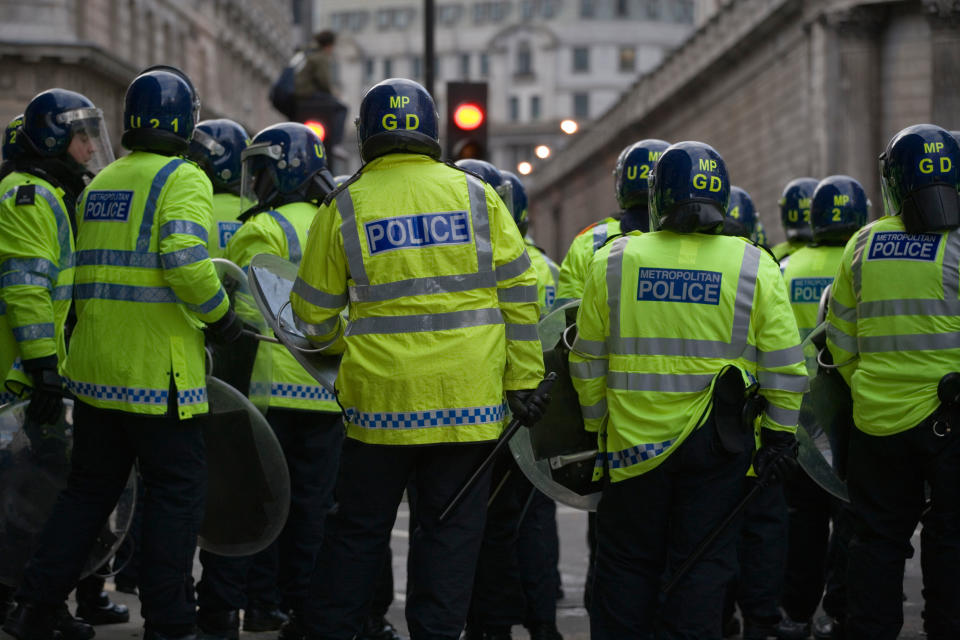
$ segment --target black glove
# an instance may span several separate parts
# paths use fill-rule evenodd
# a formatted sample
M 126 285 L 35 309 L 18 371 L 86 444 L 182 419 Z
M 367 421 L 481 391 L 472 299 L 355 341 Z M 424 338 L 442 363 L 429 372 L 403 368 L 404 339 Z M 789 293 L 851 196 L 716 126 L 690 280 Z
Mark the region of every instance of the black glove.
M 64 395 L 60 377 L 57 370 L 57 360 L 56 355 L 22 361 L 24 370 L 31 377 L 33 384 L 29 404 L 26 411 L 27 420 L 37 425 L 50 424 L 55 424 L 59 421 L 63 408 L 63 399 Z
M 524 390 L 518 390 L 506 391 L 506 396 L 508 404 L 514 417 L 520 421 L 525 427 L 531 427 L 539 421 L 544 415 L 550 399 L 549 395 L 539 396 L 535 394 L 533 389 L 528 389 Z
M 754 456 L 754 471 L 762 478 L 768 473 L 770 481 L 777 482 L 781 481 L 795 470 L 798 447 L 798 443 L 794 434 L 783 431 L 779 431 L 763 428 L 761 432 L 761 446 Z
M 208 324 L 205 332 L 209 340 L 214 343 L 221 346 L 226 346 L 234 343 L 240 339 L 243 334 L 244 328 L 244 324 L 238 315 L 230 308 L 225 315 L 215 322 Z

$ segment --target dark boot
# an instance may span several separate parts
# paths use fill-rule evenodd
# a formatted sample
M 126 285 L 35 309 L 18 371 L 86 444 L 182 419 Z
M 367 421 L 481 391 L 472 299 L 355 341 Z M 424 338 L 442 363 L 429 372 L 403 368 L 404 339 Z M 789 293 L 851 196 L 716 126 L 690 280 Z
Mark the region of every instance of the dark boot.
M 306 640 L 307 635 L 306 632 L 300 624 L 294 611 L 291 611 L 288 621 L 283 624 L 280 629 L 277 640 Z
M 263 606 L 251 605 L 244 609 L 243 622 L 243 630 L 249 632 L 258 632 L 275 631 L 279 630 L 289 617 L 286 613 L 276 606 Z
M 102 590 L 96 598 L 84 599 L 77 603 L 76 616 L 91 625 L 102 625 L 126 623 L 131 619 L 127 605 L 113 603 L 106 592 Z
M 54 640 L 56 611 L 53 607 L 20 602 L 7 618 L 3 627 L 4 631 L 18 640 Z
M 527 627 L 528 632 L 531 640 L 563 640 L 563 637 L 557 628 L 555 623 L 549 622 L 539 622 L 531 625 Z
M 199 610 L 197 617 L 198 635 L 201 639 L 237 640 L 239 636 L 239 614 L 238 610 L 210 611 Z
M 783 619 L 776 626 L 778 640 L 805 640 L 810 637 L 811 629 L 811 624 L 810 620 L 802 621 L 797 621 L 785 615 Z
M 6 621 L 7 616 L 11 614 L 14 608 L 13 595 L 13 588 L 0 584 L 0 626 Z
M 357 640 L 407 640 L 404 636 L 400 635 L 394 627 L 384 617 L 379 618 L 367 618 L 364 623 L 361 633 L 357 636 Z
M 744 616 L 743 625 L 743 640 L 777 640 L 777 624 L 780 620 L 772 619 L 761 619 Z
M 838 639 L 843 637 L 840 621 L 829 615 L 818 616 L 813 625 L 813 636 L 818 640 L 831 640 Z

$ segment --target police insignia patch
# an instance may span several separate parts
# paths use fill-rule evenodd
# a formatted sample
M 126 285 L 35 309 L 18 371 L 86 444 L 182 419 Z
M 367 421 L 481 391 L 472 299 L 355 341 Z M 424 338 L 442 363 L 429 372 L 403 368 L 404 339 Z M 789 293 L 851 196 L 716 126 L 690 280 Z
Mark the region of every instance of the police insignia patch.
M 28 184 L 26 185 L 20 185 L 17 190 L 16 197 L 16 205 L 26 205 L 33 204 L 35 199 L 35 192 L 36 188 L 35 185 Z

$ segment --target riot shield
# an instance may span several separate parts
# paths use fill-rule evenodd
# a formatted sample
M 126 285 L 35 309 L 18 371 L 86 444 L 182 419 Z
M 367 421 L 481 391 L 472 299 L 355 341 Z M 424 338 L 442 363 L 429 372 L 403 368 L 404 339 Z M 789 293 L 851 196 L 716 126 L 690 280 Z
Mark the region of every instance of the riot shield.
M 593 511 L 600 500 L 601 484 L 592 480 L 597 453 L 597 434 L 585 431 L 577 394 L 572 384 L 567 360 L 568 350 L 564 343 L 564 333 L 567 328 L 567 310 L 575 311 L 579 304 L 578 299 L 555 309 L 540 321 L 538 330 L 542 345 L 546 372 L 557 372 L 558 378 L 551 391 L 551 401 L 543 418 L 532 428 L 519 430 L 508 444 L 519 467 L 534 486 L 557 502 L 579 509 Z
M 203 433 L 206 447 L 208 481 L 204 519 L 200 529 L 199 546 L 207 551 L 224 556 L 242 556 L 254 554 L 268 546 L 279 534 L 285 524 L 290 502 L 290 479 L 285 457 L 276 436 L 263 416 L 242 393 L 217 378 L 207 377 L 207 388 L 210 413 L 204 421 Z
M 10 586 L 17 586 L 27 562 L 36 551 L 40 533 L 53 510 L 58 494 L 65 487 L 70 468 L 69 458 L 72 448 L 73 400 L 65 399 L 63 415 L 56 425 L 33 425 L 26 420 L 27 401 L 13 402 L 0 410 L 0 583 Z M 135 472 L 131 471 L 127 484 L 91 550 L 82 575 L 87 576 L 105 563 L 118 549 L 132 522 L 137 493 Z
M 251 336 L 245 335 L 229 346 L 207 344 L 211 354 L 212 367 L 210 373 L 246 395 L 261 412 L 265 413 L 269 405 L 272 369 L 271 350 L 269 345 L 260 346 L 260 342 Z M 269 327 L 253 299 L 246 274 L 237 264 L 223 258 L 215 258 L 211 260 L 214 265 L 234 310 L 246 324 L 253 328 L 257 333 L 268 334 Z
M 820 366 L 818 362 L 819 352 L 825 348 L 826 323 L 824 321 L 806 337 L 802 346 L 810 380 L 809 387 L 802 400 L 797 438 L 800 446 L 798 460 L 801 467 L 824 490 L 842 500 L 849 501 L 846 485 L 837 472 L 842 471 L 846 444 L 852 424 L 852 402 L 848 388 L 836 369 Z
M 248 271 L 253 297 L 263 316 L 270 324 L 275 335 L 307 372 L 312 376 L 329 392 L 335 393 L 335 383 L 339 367 L 341 355 L 328 355 L 323 349 L 316 349 L 295 325 L 289 302 L 290 294 L 297 276 L 298 268 L 294 263 L 270 254 L 261 254 L 254 257 L 249 267 Z

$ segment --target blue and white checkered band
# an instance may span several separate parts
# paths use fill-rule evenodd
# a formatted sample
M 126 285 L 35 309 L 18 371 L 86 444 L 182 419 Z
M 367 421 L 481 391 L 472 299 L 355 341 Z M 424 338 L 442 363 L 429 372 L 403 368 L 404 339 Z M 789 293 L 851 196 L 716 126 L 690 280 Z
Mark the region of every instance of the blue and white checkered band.
M 892 260 L 935 261 L 942 235 L 936 234 L 910 234 L 895 231 L 891 232 L 878 232 L 873 236 L 867 258 L 869 260 Z
M 336 396 L 323 387 L 318 385 L 307 385 L 284 383 L 271 383 L 270 396 L 277 398 L 283 398 L 326 401 L 336 401 Z
M 617 469 L 626 468 L 654 458 L 666 452 L 674 443 L 676 439 L 672 439 L 658 443 L 650 443 L 637 445 L 620 451 L 606 453 L 607 465 L 610 469 Z M 594 467 L 603 467 L 603 453 L 598 453 Z
M 493 424 L 501 422 L 505 416 L 505 404 L 490 406 L 394 413 L 384 412 L 360 412 L 353 408 L 347 408 L 345 412 L 348 422 L 362 428 L 377 429 L 406 429 Z

